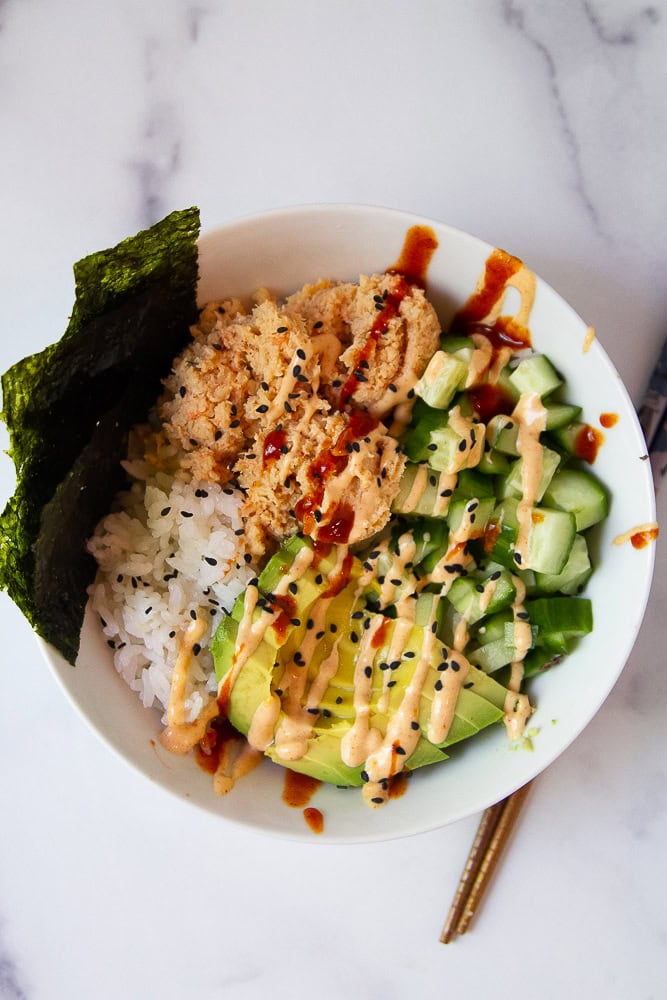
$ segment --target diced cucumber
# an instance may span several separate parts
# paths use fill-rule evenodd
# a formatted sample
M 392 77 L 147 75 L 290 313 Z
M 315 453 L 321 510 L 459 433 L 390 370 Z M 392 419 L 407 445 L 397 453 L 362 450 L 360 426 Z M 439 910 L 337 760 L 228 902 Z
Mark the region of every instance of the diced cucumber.
M 578 533 L 575 537 L 567 562 L 559 574 L 550 574 L 538 573 L 535 580 L 536 588 L 546 593 L 554 593 L 559 592 L 569 595 L 578 593 L 586 584 L 592 573 L 592 567 L 585 538 Z
M 517 457 L 519 453 L 517 445 L 518 423 L 509 416 L 500 414 L 491 418 L 487 425 L 486 434 L 487 443 L 498 452 Z
M 518 530 L 518 502 L 515 498 L 507 497 L 499 504 L 493 514 L 493 519 L 501 526 L 490 550 L 491 558 L 508 568 L 530 569 L 538 573 L 560 573 L 567 562 L 576 534 L 575 517 L 567 512 L 555 510 L 544 507 L 533 507 L 528 543 L 528 558 L 519 564 L 514 557 L 513 549 Z
M 570 423 L 577 420 L 581 413 L 581 407 L 563 403 L 547 402 L 544 404 L 546 412 L 546 430 L 549 431 L 560 429 Z
M 451 336 L 447 335 L 442 337 L 440 343 L 440 349 L 450 355 L 454 356 L 468 364 L 469 364 L 472 354 L 475 349 L 475 344 L 471 337 L 465 337 Z
M 609 496 L 607 491 L 597 478 L 586 470 L 570 469 L 562 469 L 555 474 L 544 496 L 545 503 L 555 508 L 571 512 L 575 518 L 577 531 L 582 531 L 604 519 L 609 511 Z
M 474 624 L 486 615 L 490 615 L 510 605 L 516 596 L 516 591 L 509 572 L 504 569 L 489 575 L 495 577 L 490 583 L 490 577 L 477 574 L 456 579 L 448 591 L 447 598 L 459 613 L 465 616 L 470 625 Z
M 433 356 L 422 376 L 415 386 L 415 393 L 429 405 L 438 409 L 447 409 L 457 391 L 464 385 L 468 369 L 467 363 L 443 351 L 437 351 Z
M 592 602 L 586 598 L 567 596 L 556 596 L 540 598 L 528 601 L 524 605 L 532 627 L 537 629 L 535 645 L 549 645 L 548 640 L 559 642 L 582 637 L 590 633 L 593 627 Z
M 517 651 L 513 643 L 509 643 L 503 637 L 480 646 L 466 654 L 470 662 L 486 672 L 491 673 L 513 662 L 517 655 Z
M 479 463 L 476 468 L 476 471 L 488 476 L 498 475 L 502 476 L 506 476 L 509 471 L 510 465 L 508 458 L 501 452 L 489 446 L 487 441 Z
M 450 505 L 447 519 L 451 532 L 456 533 L 459 529 L 464 518 L 471 505 L 476 505 L 470 511 L 471 537 L 478 536 L 483 533 L 489 520 L 495 509 L 495 497 L 482 497 L 478 499 L 474 497 L 466 500 L 462 499 L 454 501 Z
M 566 564 L 576 535 L 575 517 L 567 512 L 541 507 L 535 507 L 532 514 L 532 522 L 528 542 L 528 561 L 520 567 L 533 570 L 537 573 L 560 573 Z
M 561 462 L 561 456 L 547 447 L 542 447 L 542 468 L 537 491 L 536 502 L 541 501 L 553 477 Z M 522 469 L 524 459 L 520 457 L 511 467 L 509 474 L 500 486 L 500 493 L 504 496 L 522 496 Z
M 445 517 L 453 490 L 447 496 L 447 488 L 441 488 L 441 473 L 433 469 L 426 463 L 415 463 L 407 462 L 400 480 L 398 492 L 392 503 L 391 511 L 409 517 Z
M 464 469 L 459 473 L 452 500 L 486 497 L 495 497 L 495 492 L 493 484 L 487 477 L 479 474 L 477 469 Z
M 522 360 L 509 377 L 511 381 L 520 394 L 534 393 L 542 397 L 547 395 L 563 384 L 563 380 L 558 374 L 549 359 L 544 355 L 536 354 Z

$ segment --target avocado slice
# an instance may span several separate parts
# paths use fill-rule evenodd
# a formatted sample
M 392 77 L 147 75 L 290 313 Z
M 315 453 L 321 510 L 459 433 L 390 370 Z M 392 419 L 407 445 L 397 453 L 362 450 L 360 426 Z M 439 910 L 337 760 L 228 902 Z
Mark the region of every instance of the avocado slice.
M 304 547 L 314 548 L 308 537 L 293 537 L 274 555 L 255 582 L 258 600 L 253 613 L 253 623 L 273 607 L 275 617 L 286 617 L 275 591 L 291 595 L 293 610 L 284 628 L 265 627 L 259 644 L 243 662 L 228 696 L 228 714 L 232 725 L 247 736 L 258 706 L 279 697 L 282 703 L 276 717 L 277 728 L 286 717 L 284 709 L 286 678 L 299 678 L 300 670 L 307 671 L 301 703 L 305 708 L 310 697 L 312 721 L 305 753 L 294 761 L 281 758 L 273 741 L 265 750 L 266 755 L 280 765 L 338 786 L 357 786 L 363 783 L 363 765 L 351 767 L 341 759 L 341 742 L 355 721 L 355 673 L 366 630 L 373 629 L 365 648 L 369 663 L 371 725 L 385 735 L 389 721 L 399 709 L 422 654 L 430 623 L 421 606 L 434 603 L 432 595 L 419 596 L 420 613 L 409 623 L 396 617 L 395 608 L 378 608 L 378 582 L 367 583 L 363 575 L 364 562 L 356 556 L 348 556 L 344 586 L 331 587 L 339 567 L 339 552 L 316 553 L 297 581 L 289 578 L 295 560 Z M 447 651 L 439 635 L 433 645 L 427 678 L 421 694 L 418 716 L 419 734 L 404 762 L 407 771 L 446 759 L 443 748 L 466 739 L 503 717 L 506 688 L 472 665 L 458 697 L 453 722 L 441 746 L 433 745 L 427 736 L 431 707 L 440 675 L 438 669 Z M 240 594 L 230 615 L 219 624 L 212 646 L 218 680 L 222 691 L 235 661 L 239 629 L 246 598 Z

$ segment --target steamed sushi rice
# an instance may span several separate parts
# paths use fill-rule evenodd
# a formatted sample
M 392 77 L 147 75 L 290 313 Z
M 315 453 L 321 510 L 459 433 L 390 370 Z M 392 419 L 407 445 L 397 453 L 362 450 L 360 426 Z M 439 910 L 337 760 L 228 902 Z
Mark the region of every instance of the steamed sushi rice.
M 179 649 L 174 637 L 182 635 L 194 619 L 204 622 L 206 626 L 188 672 L 188 687 L 184 701 L 185 723 L 193 722 L 216 693 L 216 682 L 209 642 L 222 614 L 226 613 L 254 573 L 244 549 L 242 523 L 239 512 L 243 494 L 231 487 L 174 480 L 164 473 L 150 474 L 145 463 L 128 463 L 128 469 L 143 478 L 136 478 L 130 490 L 118 499 L 118 509 L 103 519 L 88 545 L 100 568 L 90 594 L 92 608 L 98 614 L 118 672 L 140 696 L 144 707 L 168 708 L 172 677 Z

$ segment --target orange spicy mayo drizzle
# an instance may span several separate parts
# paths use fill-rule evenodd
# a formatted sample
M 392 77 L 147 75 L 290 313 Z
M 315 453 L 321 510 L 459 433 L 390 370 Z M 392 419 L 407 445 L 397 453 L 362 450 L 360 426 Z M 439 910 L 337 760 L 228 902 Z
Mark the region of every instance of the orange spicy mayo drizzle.
M 657 539 L 659 534 L 659 527 L 656 521 L 644 524 L 633 527 L 626 532 L 614 538 L 613 544 L 618 546 L 630 542 L 635 549 L 641 549 Z

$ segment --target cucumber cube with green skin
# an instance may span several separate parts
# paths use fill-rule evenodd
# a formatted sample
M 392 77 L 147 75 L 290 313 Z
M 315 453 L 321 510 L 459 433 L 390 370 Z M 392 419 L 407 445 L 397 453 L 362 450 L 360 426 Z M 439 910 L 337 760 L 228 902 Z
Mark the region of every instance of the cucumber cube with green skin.
M 560 573 L 566 564 L 576 535 L 576 523 L 573 515 L 568 512 L 541 507 L 533 507 L 528 541 L 528 557 L 519 563 L 516 558 L 514 548 L 518 532 L 518 500 L 508 496 L 495 509 L 492 519 L 500 524 L 500 530 L 494 541 L 490 554 L 491 558 L 507 568 L 518 568 L 522 570 L 532 570 L 536 573 Z
M 536 629 L 535 645 L 541 646 L 547 644 L 549 640 L 560 642 L 583 637 L 592 631 L 593 625 L 592 603 L 588 598 L 568 596 L 553 596 L 526 601 L 525 606 L 532 627 Z
M 488 578 L 479 573 L 465 577 L 460 577 L 454 581 L 448 592 L 447 597 L 449 601 L 460 614 L 465 616 L 469 624 L 473 625 L 486 615 L 490 615 L 510 605 L 516 596 L 516 590 L 508 570 L 495 570 L 493 575 L 498 577 L 493 581 L 494 588 L 488 602 L 482 607 L 483 590 L 488 584 Z
M 476 345 L 472 338 L 463 336 L 461 337 L 445 335 L 440 339 L 440 347 L 441 350 L 462 360 L 468 365 Z
M 495 509 L 495 497 L 473 497 L 469 499 L 459 499 L 450 504 L 447 520 L 452 533 L 457 532 L 471 504 L 476 505 L 470 513 L 471 529 L 471 537 L 478 536 L 483 533 Z
M 562 469 L 555 474 L 544 494 L 544 500 L 549 506 L 570 512 L 574 515 L 578 532 L 583 531 L 605 518 L 609 511 L 609 494 L 599 480 L 588 471 L 576 469 Z
M 546 396 L 562 385 L 563 381 L 549 360 L 545 355 L 533 355 L 522 360 L 509 377 L 510 382 L 514 385 L 520 394 L 534 393 L 542 397 Z
M 456 487 L 453 493 L 452 500 L 473 498 L 490 497 L 495 497 L 496 493 L 492 482 L 489 481 L 487 477 L 479 474 L 477 469 L 465 469 L 460 472 L 457 479 Z
M 489 446 L 487 442 L 479 462 L 475 470 L 487 476 L 493 476 L 495 475 L 506 476 L 509 471 L 510 465 L 508 458 L 501 452 Z
M 582 534 L 576 534 L 567 562 L 559 574 L 547 574 L 541 573 L 535 574 L 535 588 L 545 593 L 553 593 L 560 592 L 567 595 L 573 595 L 579 593 L 587 583 L 592 573 L 592 567 L 586 541 Z
M 515 457 L 519 455 L 517 441 L 519 424 L 509 416 L 502 414 L 498 414 L 489 420 L 486 431 L 486 439 L 491 448 L 501 453 Z
M 429 406 L 423 399 L 417 397 L 413 404 L 411 423 L 401 436 L 401 446 L 403 451 L 412 462 L 426 462 L 430 460 L 431 452 L 429 448 L 432 431 L 447 424 L 447 413 Z
M 536 502 L 540 502 L 553 478 L 561 463 L 561 456 L 547 447 L 542 447 L 542 468 L 536 496 Z M 524 459 L 520 457 L 513 464 L 508 475 L 502 484 L 502 495 L 522 497 L 522 469 Z
M 425 516 L 430 517 L 445 517 L 449 503 L 449 497 L 440 496 L 440 473 L 424 462 L 420 463 L 407 462 L 402 473 L 397 494 L 392 503 L 391 508 L 393 513 L 397 513 L 409 518 Z
M 431 359 L 424 373 L 415 386 L 415 392 L 420 397 L 430 406 L 442 410 L 448 407 L 457 391 L 463 387 L 467 375 L 468 367 L 464 361 L 443 351 L 437 351 Z
M 508 643 L 504 637 L 487 643 L 474 649 L 467 653 L 467 657 L 470 662 L 486 672 L 491 673 L 511 663 L 516 659 L 517 651 L 513 643 Z
M 533 569 L 536 573 L 560 573 L 566 564 L 576 535 L 575 517 L 567 512 L 537 506 L 533 511 L 531 527 L 528 540 L 528 560 L 520 565 L 522 569 Z
M 563 403 L 547 402 L 544 404 L 546 412 L 546 419 L 545 430 L 550 431 L 559 429 L 578 419 L 582 411 L 581 407 Z
M 548 432 L 550 436 L 557 446 L 570 456 L 577 457 L 578 453 L 578 442 L 582 433 L 588 433 L 590 430 L 589 425 L 580 420 L 574 420 Z

